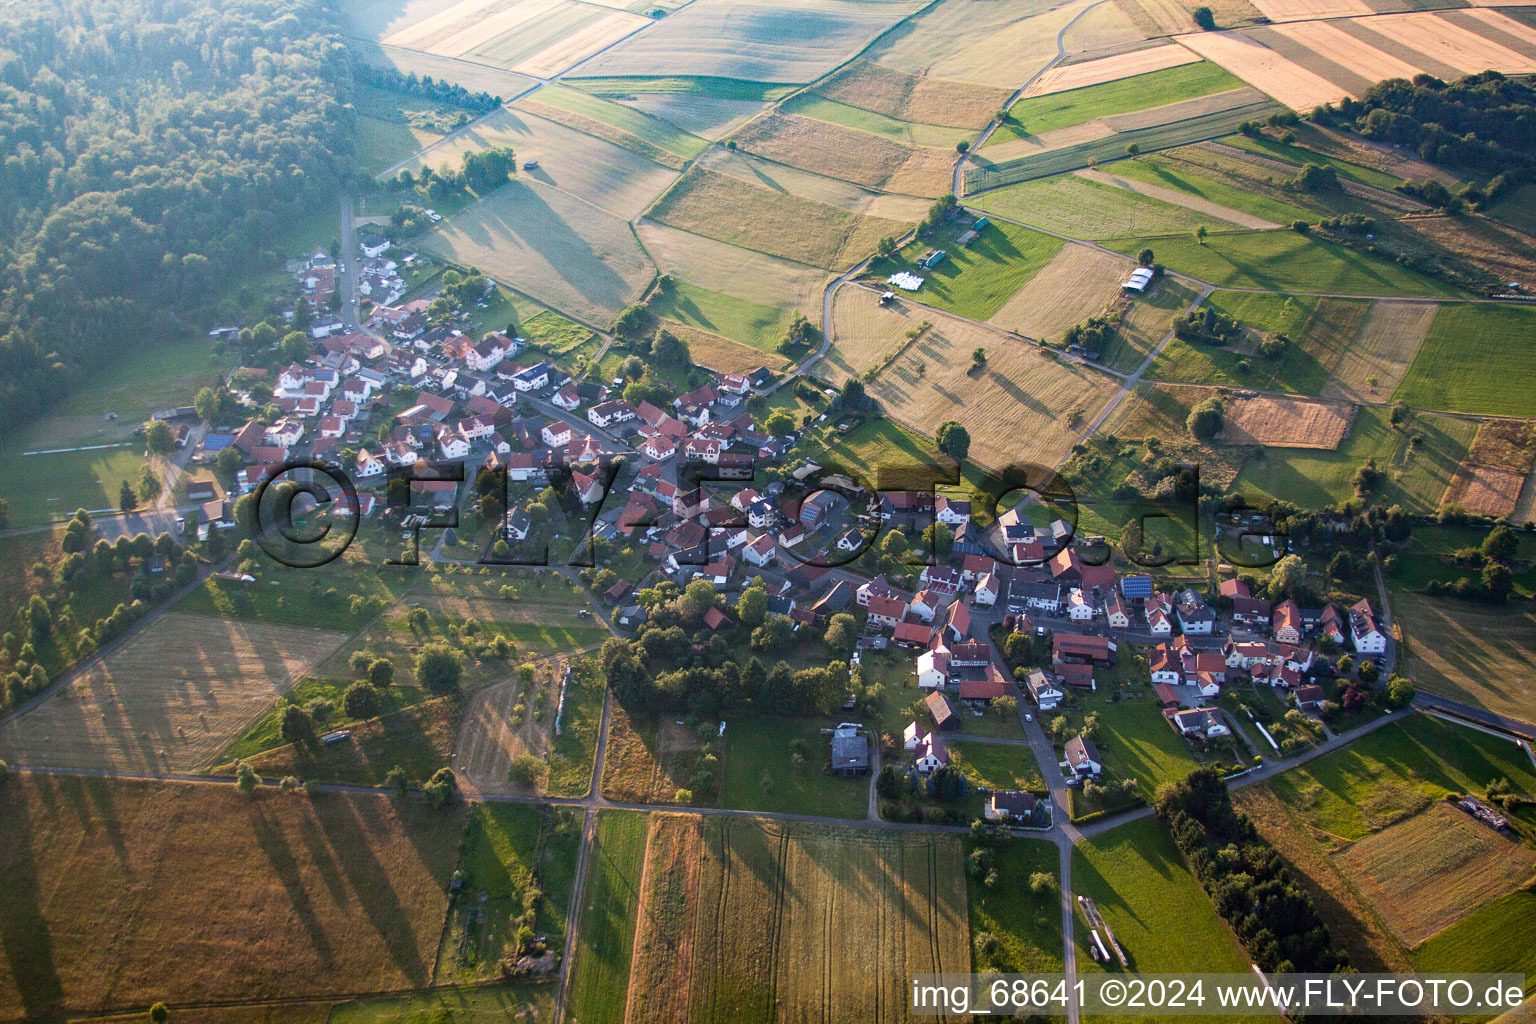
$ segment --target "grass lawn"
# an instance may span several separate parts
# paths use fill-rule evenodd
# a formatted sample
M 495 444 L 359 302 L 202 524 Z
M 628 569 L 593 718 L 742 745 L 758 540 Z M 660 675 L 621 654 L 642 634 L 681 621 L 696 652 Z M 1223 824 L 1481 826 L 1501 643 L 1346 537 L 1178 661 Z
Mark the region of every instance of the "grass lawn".
M 580 842 L 581 816 L 578 810 L 518 804 L 478 804 L 470 812 L 459 869 L 468 899 L 462 898 L 451 908 L 439 952 L 435 981 L 471 981 L 498 976 L 501 956 L 515 947 L 515 930 L 511 921 L 525 912 L 525 900 L 534 892 L 534 931 L 549 936 L 548 949 L 563 949 L 567 912 Z
M 1072 710 L 1063 707 L 1042 717 L 1054 718 L 1057 713 L 1065 713 L 1073 726 L 1079 726 L 1088 713 L 1098 713 L 1099 735 L 1096 744 L 1104 759 L 1107 775 L 1113 779 L 1136 778 L 1141 795 L 1150 802 L 1161 783 L 1180 780 L 1199 766 L 1191 750 L 1166 722 L 1150 696 L 1128 697 L 1112 703 L 1109 699 L 1110 688 L 1101 677 L 1099 690 L 1078 694 L 1080 706 Z
M 554 354 L 562 354 L 574 349 L 596 337 L 590 329 L 549 310 L 544 310 L 519 323 L 519 334 L 533 344 Z
M 794 97 L 782 106 L 782 111 L 808 117 L 879 135 L 906 146 L 924 146 L 949 149 L 954 148 L 960 141 L 974 138 L 977 133 L 963 128 L 944 127 L 900 120 L 880 113 L 849 105 L 806 91 Z
M 1528 976 L 1536 972 L 1536 894 L 1528 889 L 1508 894 L 1483 906 L 1426 941 L 1413 952 L 1413 959 L 1420 971 L 1443 973 L 1481 972 L 1522 973 Z
M 829 433 L 821 443 L 805 453 L 824 467 L 838 467 L 839 471 L 855 473 L 855 478 L 878 484 L 882 472 L 910 473 L 918 469 L 939 469 L 942 457 L 933 440 L 913 433 L 891 420 L 881 418 L 868 421 L 843 435 Z M 976 490 L 984 483 L 984 473 L 968 461 L 961 471 L 962 480 Z
M 919 302 L 983 321 L 995 314 L 1022 285 L 1036 274 L 1065 244 L 1061 239 L 1008 223 L 993 222 L 969 246 L 961 247 L 954 242 L 959 231 L 945 230 L 928 239 L 914 241 L 900 251 L 894 269 L 909 270 L 925 278 L 923 287 L 911 297 Z M 934 269 L 922 269 L 911 263 L 931 248 L 943 248 L 949 256 Z
M 1408 402 L 1411 406 L 1474 413 L 1528 416 L 1536 409 L 1536 309 L 1486 304 L 1452 304 L 1441 307 L 1393 399 Z
M 1072 887 L 1074 894 L 1091 897 L 1124 951 L 1133 973 L 1185 972 L 1244 973 L 1250 962 L 1190 872 L 1159 820 L 1148 818 L 1116 828 L 1078 844 L 1072 852 Z M 1091 934 L 1079 913 L 1074 926 L 1079 971 L 1098 972 L 1105 970 L 1090 954 Z
M 1024 744 L 997 744 L 977 742 L 967 742 L 962 738 L 955 738 L 948 743 L 954 763 L 963 770 L 973 785 L 995 790 L 1042 790 L 1045 785 L 1031 747 Z
M 840 818 L 865 818 L 868 806 L 869 780 L 865 776 L 839 777 L 828 770 L 830 740 L 820 730 L 836 723 L 832 720 L 755 717 L 729 720 L 721 749 L 721 802 L 724 807 L 748 810 L 803 813 Z M 792 762 L 792 746 L 797 740 L 801 742 L 804 761 L 797 765 Z
M 1526 184 L 1512 191 L 1487 211 L 1489 216 L 1528 233 L 1536 233 L 1536 184 Z
M 973 970 L 994 969 L 1000 973 L 1053 972 L 1061 971 L 1063 942 L 1058 887 L 1036 896 L 1027 884 L 1031 875 L 1040 871 L 1059 881 L 1059 855 L 1055 844 L 1038 840 L 1014 839 L 991 845 L 994 865 L 1003 883 L 991 890 L 978 879 L 969 878 L 967 884 L 970 925 L 973 940 L 984 933 L 992 934 L 999 945 L 990 955 L 979 949 L 973 950 Z M 975 846 L 967 842 L 967 853 Z
M 1213 63 L 1202 61 L 1124 78 L 1116 81 L 1020 100 L 1010 108 L 1010 120 L 999 126 L 988 139 L 988 144 L 1018 139 L 1077 124 L 1099 117 L 1127 113 L 1243 87 L 1243 82 Z
M 553 739 L 545 788 L 548 795 L 579 797 L 589 792 L 606 688 L 605 682 L 588 660 L 577 659 L 575 675 L 567 689 L 561 720 L 562 733 Z
M 1311 210 L 1201 175 L 1187 164 L 1158 154 L 1114 162 L 1111 173 L 1148 184 L 1177 191 L 1283 225 L 1299 220 L 1310 220 L 1315 217 Z
M 1456 466 L 1462 461 L 1477 427 L 1473 422 L 1431 414 L 1415 414 L 1404 431 L 1390 427 L 1388 409 L 1363 405 L 1359 409 L 1347 436 L 1336 451 L 1272 448 L 1260 450 L 1244 466 L 1234 485 L 1240 490 L 1260 492 L 1308 508 L 1332 507 L 1354 496 L 1351 476 L 1370 457 L 1389 477 L 1379 496 L 1383 505 L 1401 504 L 1410 511 L 1428 512 L 1437 508 Z M 1409 448 L 1413 436 L 1423 438 L 1411 453 Z
M 1450 296 L 1461 294 L 1454 286 L 1401 267 L 1397 264 L 1284 229 L 1268 231 L 1247 231 L 1212 233 L 1203 246 L 1191 236 L 1123 238 L 1106 242 L 1112 248 L 1131 255 L 1148 246 L 1154 246 L 1159 260 L 1172 269 L 1221 287 L 1253 287 L 1278 291 L 1308 291 L 1365 295 Z
M 621 1023 L 624 1017 L 642 871 L 646 855 L 648 815 L 639 812 L 600 811 L 597 818 L 595 839 L 589 854 L 590 873 L 585 884 L 572 970 L 570 1016 L 586 1024 Z
M 685 324 L 703 329 L 766 352 L 772 352 L 785 335 L 790 321 L 790 311 L 785 308 L 765 305 L 707 289 L 682 281 L 677 281 L 668 293 L 656 296 L 650 303 L 651 310 L 658 317 L 673 319 Z
M 350 555 L 312 570 L 281 567 L 262 556 L 254 583 L 210 579 L 180 602 L 177 610 L 350 631 L 359 628 L 379 613 L 381 607 L 395 599 L 411 581 L 406 571 L 386 573 Z M 354 597 L 363 598 L 355 609 L 351 602 Z
M 1344 842 L 1354 841 L 1418 812 L 1450 792 L 1481 792 L 1494 778 L 1507 778 L 1514 789 L 1536 797 L 1536 769 L 1523 750 L 1511 741 L 1421 714 L 1376 730 L 1346 748 L 1279 775 L 1267 784 L 1306 824 Z
M 68 518 L 79 507 L 93 511 L 116 510 L 119 505 L 119 492 L 125 480 L 137 490 L 145 463 L 140 445 L 79 452 L 24 456 L 17 450 L 0 457 L 0 497 L 8 502 L 9 522 L 12 527 L 32 526 Z

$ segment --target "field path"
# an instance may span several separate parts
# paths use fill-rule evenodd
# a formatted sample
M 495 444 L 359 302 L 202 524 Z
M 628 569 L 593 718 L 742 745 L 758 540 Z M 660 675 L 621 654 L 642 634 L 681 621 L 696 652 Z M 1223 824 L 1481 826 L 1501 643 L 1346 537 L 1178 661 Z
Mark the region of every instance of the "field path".
M 1074 172 L 1077 176 L 1189 209 L 1247 228 L 1258 230 L 1279 229 L 1282 225 L 1179 191 L 1124 178 L 1094 168 L 1085 168 Z

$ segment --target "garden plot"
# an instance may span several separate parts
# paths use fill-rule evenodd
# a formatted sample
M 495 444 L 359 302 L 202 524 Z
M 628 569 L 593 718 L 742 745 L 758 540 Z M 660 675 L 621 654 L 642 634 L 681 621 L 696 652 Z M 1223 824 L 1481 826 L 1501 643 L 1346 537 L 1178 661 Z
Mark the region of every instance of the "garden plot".
M 1009 90 L 906 73 L 861 59 L 852 62 L 815 87 L 818 94 L 832 100 L 908 122 L 976 129 L 986 127 L 995 112 L 1006 104 L 1011 95 Z
M 971 436 L 970 458 L 983 465 L 997 467 L 1020 461 L 1050 466 L 1064 457 L 1084 426 L 1116 391 L 1112 379 L 1042 352 L 1039 348 L 975 324 L 934 313 L 924 313 L 933 324 L 867 385 L 869 393 L 880 401 L 891 418 L 929 435 L 946 419 L 964 425 Z M 972 352 L 981 346 L 988 356 L 984 365 L 973 367 Z M 885 315 L 902 323 L 904 330 L 913 317 L 893 310 Z M 889 337 L 890 328 L 882 328 L 878 336 Z
M 1525 885 L 1536 872 L 1536 853 L 1442 801 L 1422 813 L 1364 838 L 1332 856 L 1371 902 L 1394 933 L 1408 946 L 1413 948 L 1476 909 Z
M 162 772 L 202 770 L 301 675 L 340 645 L 347 635 L 334 630 L 174 613 L 162 616 L 32 710 L 0 727 L 0 758 L 20 764 Z
M 1174 42 L 1144 49 L 1051 68 L 1039 76 L 1024 92 L 1025 97 L 1056 93 L 1105 83 L 1199 61 L 1200 57 Z
M 1223 443 L 1232 445 L 1335 450 L 1348 432 L 1356 407 L 1346 403 L 1330 403 L 1272 396 L 1234 397 L 1227 398 L 1225 409 L 1225 424 L 1222 434 Z
M 446 220 L 420 241 L 421 247 L 459 265 L 476 267 L 493 279 L 516 283 L 518 289 L 540 302 L 590 324 L 609 324 L 623 307 L 636 300 L 655 272 L 625 221 L 560 190 L 536 181 L 519 179 Z
M 876 4 L 845 0 L 781 0 L 777 3 L 745 2 L 741 0 L 697 0 L 644 31 L 605 51 L 582 67 L 583 74 L 614 76 L 697 75 L 780 83 L 810 81 L 827 73 L 863 48 L 884 30 L 921 6 L 920 0 L 893 0 Z
M 405 168 L 415 173 L 423 167 L 458 166 L 464 153 L 495 147 L 513 147 L 520 163 L 535 159 L 539 165 L 536 170 L 519 172 L 520 180 L 560 189 L 623 219 L 633 218 L 677 177 L 677 171 L 645 158 L 621 146 L 525 112 L 502 108 L 416 158 Z
M 992 325 L 1040 340 L 1057 340 L 1064 331 L 1108 307 L 1120 293 L 1120 285 L 1131 264 L 1126 259 L 1089 246 L 1070 244 L 1065 246 L 988 320 Z

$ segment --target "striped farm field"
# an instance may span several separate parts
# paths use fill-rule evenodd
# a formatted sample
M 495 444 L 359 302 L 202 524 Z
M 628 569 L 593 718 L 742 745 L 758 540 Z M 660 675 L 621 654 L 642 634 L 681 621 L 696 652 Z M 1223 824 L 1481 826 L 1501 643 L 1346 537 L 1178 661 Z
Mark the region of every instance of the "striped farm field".
M 1025 91 L 1025 97 L 1032 97 L 1078 89 L 1145 75 L 1180 65 L 1197 62 L 1201 59 L 1189 50 L 1175 43 L 1167 44 L 1051 68 L 1039 76 Z
M 694 166 L 648 212 L 649 217 L 665 224 L 769 255 L 829 269 L 846 267 L 874 250 L 880 237 L 901 235 L 911 228 L 909 223 L 853 213 L 829 205 L 742 181 L 734 176 Z
M 987 125 L 995 112 L 1007 102 L 1011 94 L 1008 88 L 979 85 L 911 74 L 864 60 L 856 60 L 816 86 L 816 93 L 830 100 L 886 116 L 898 121 L 977 130 Z
M 791 0 L 771 5 L 735 0 L 705 0 L 692 3 L 582 65 L 583 73 L 601 76 L 711 76 L 777 83 L 807 82 L 822 76 L 856 54 L 889 27 L 918 8 L 921 0 L 892 0 L 874 5 L 853 0 Z
M 606 810 L 597 812 L 596 833 L 588 855 L 591 869 L 582 893 L 582 905 L 578 909 L 577 932 L 571 976 L 569 1013 L 573 1019 L 591 1024 L 623 1024 L 635 937 L 635 922 L 647 852 L 648 816 L 639 812 Z
M 630 1021 L 727 1020 L 749 1024 L 790 1019 L 908 1021 L 910 977 L 916 973 L 971 970 L 964 850 L 951 836 L 894 833 L 752 819 L 656 814 L 652 816 L 628 1003 Z
M 407 4 L 398 19 L 386 23 L 377 41 L 390 46 L 424 51 L 438 56 L 465 59 L 541 77 L 555 74 L 650 23 L 648 18 L 627 12 L 564 0 L 463 0 L 412 19 L 416 4 Z
M 1348 90 L 1267 48 L 1241 31 L 1199 33 L 1180 37 L 1178 41 L 1207 60 L 1217 64 L 1294 110 L 1309 110 L 1320 104 L 1336 102 L 1348 95 Z
M 1393 397 L 1417 407 L 1499 415 L 1528 416 L 1536 406 L 1536 309 L 1486 304 L 1449 304 L 1440 309 Z
M 1077 124 L 1096 118 L 1145 110 L 1151 105 L 1159 106 L 1241 88 L 1243 82 L 1215 64 L 1199 61 L 1093 85 L 1024 98 L 1009 109 L 1010 120 L 1000 126 L 988 139 L 988 146 Z

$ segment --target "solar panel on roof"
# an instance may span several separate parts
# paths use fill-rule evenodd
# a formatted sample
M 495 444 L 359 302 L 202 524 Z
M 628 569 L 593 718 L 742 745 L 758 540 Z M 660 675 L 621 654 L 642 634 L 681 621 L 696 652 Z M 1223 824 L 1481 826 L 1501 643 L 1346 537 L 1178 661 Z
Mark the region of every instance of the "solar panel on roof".
M 207 451 L 218 451 L 229 446 L 233 443 L 234 439 L 233 435 L 227 434 L 208 434 L 204 440 L 204 449 Z

